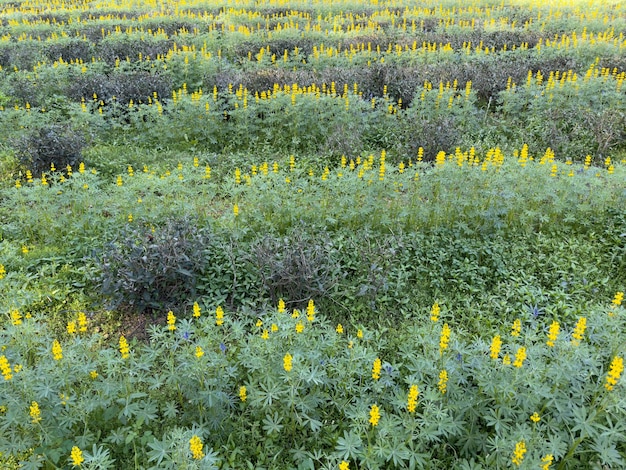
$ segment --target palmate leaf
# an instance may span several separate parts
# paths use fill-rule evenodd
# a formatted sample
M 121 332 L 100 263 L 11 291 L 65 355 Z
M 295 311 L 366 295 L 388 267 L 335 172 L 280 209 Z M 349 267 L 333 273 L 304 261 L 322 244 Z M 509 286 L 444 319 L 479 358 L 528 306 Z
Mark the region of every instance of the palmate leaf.
M 349 431 L 344 431 L 344 436 L 339 438 L 335 447 L 336 454 L 338 458 L 344 460 L 355 459 L 363 454 L 363 443 L 360 436 Z
M 157 466 L 161 464 L 164 460 L 169 460 L 170 458 L 169 454 L 172 448 L 170 444 L 166 438 L 162 441 L 156 439 L 153 441 L 148 443 L 148 447 L 151 449 L 147 453 L 149 462 L 156 462 Z

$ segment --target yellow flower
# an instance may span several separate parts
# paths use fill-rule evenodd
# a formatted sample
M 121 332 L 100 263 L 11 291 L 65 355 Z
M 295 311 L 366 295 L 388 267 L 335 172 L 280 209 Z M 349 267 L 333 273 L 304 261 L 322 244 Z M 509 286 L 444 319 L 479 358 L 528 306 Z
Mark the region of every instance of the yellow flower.
M 313 322 L 315 315 L 315 307 L 313 299 L 310 299 L 308 303 L 306 312 L 308 321 Z
M 223 319 L 224 317 L 224 312 L 221 306 L 218 306 L 216 309 L 215 315 L 216 319 L 216 325 L 219 326 L 223 325 L 224 321 Z
M 343 334 L 344 330 L 342 325 L 340 324 L 338 324 L 336 328 L 336 332 L 339 334 Z
M 17 326 L 22 324 L 22 316 L 20 312 L 16 309 L 10 312 L 11 322 L 13 325 Z
M 369 423 L 374 427 L 378 425 L 380 418 L 380 414 L 379 407 L 375 404 L 371 406 L 370 412 L 370 416 Z
M 549 468 L 553 462 L 554 458 L 552 454 L 548 454 L 542 458 L 541 461 L 544 464 L 541 466 L 541 470 L 549 470 Z
M 31 423 L 36 424 L 41 421 L 41 414 L 39 406 L 37 402 L 33 401 L 30 406 L 29 410 L 29 414 L 31 418 Z
M 23 367 L 24 366 L 20 364 L 16 364 L 13 368 L 13 372 L 16 373 L 18 373 L 22 371 Z
M 357 332 L 357 338 L 362 339 L 363 337 L 363 333 L 361 329 L 358 329 Z
M 549 329 L 547 345 L 550 347 L 553 347 L 557 338 L 559 334 L 560 326 L 558 322 L 554 321 L 550 325 Z
M 91 379 L 95 380 L 98 376 L 98 372 L 95 370 L 90 371 L 90 375 L 89 373 Z
M 237 204 L 235 204 L 233 208 L 233 213 L 236 218 L 239 214 L 239 208 Z
M 407 400 L 407 410 L 411 413 L 415 413 L 418 398 L 419 392 L 417 385 L 412 385 L 410 388 Z
M 440 314 L 440 308 L 438 302 L 434 303 L 431 309 L 431 321 L 436 322 L 437 322 Z
M 5 355 L 1 355 L 3 356 L 0 356 L 0 370 L 6 382 L 13 378 L 12 372 L 13 372 L 9 362 Z
M 5 265 L 0 264 L 0 280 L 4 278 L 6 274 L 6 270 L 4 266 Z
M 300 321 L 296 324 L 295 329 L 297 333 L 302 333 L 304 330 L 304 326 L 302 322 Z
M 381 362 L 380 358 L 376 358 L 373 363 L 372 372 L 372 380 L 376 380 L 380 379 L 381 367 Z
M 537 412 L 535 412 L 530 416 L 530 420 L 534 422 L 535 423 L 539 422 L 541 418 Z
M 273 323 L 271 326 L 271 331 L 273 332 L 277 332 L 279 330 L 279 326 L 278 328 L 277 324 Z
M 299 310 L 295 309 L 294 309 L 292 314 L 292 318 L 298 318 L 300 314 Z
M 244 402 L 246 401 L 247 397 L 247 388 L 244 386 L 240 386 L 239 391 L 239 396 L 241 401 Z
M 620 306 L 624 297 L 624 292 L 617 292 L 615 295 L 614 299 L 612 300 L 612 304 L 616 306 Z
M 76 323 L 75 321 L 69 321 L 67 324 L 66 329 L 68 334 L 72 335 L 76 333 L 77 332 Z
M 167 312 L 167 317 L 168 331 L 172 331 L 176 330 L 175 321 L 176 323 L 176 317 L 171 310 Z
M 86 316 L 84 312 L 79 312 L 78 315 L 78 331 L 82 333 L 87 331 L 87 326 L 88 324 Z
M 53 342 L 52 347 L 52 353 L 54 360 L 58 361 L 59 360 L 63 359 L 62 348 L 59 342 L 55 339 Z
M 580 317 L 575 327 L 574 331 L 572 335 L 572 346 L 578 346 L 583 337 L 586 327 L 586 317 Z
M 284 356 L 283 361 L 283 365 L 284 369 L 286 372 L 290 372 L 292 369 L 292 364 L 293 358 L 291 354 L 288 353 Z
M 515 356 L 515 359 L 513 363 L 514 367 L 521 368 L 523 364 L 523 363 L 527 356 L 526 353 L 526 348 L 524 347 L 520 347 L 517 352 Z
M 119 350 L 121 355 L 123 359 L 127 359 L 129 356 L 130 351 L 128 343 L 125 337 L 122 335 L 119 340 Z
M 201 358 L 204 354 L 204 352 L 201 346 L 197 345 L 195 349 L 195 355 L 197 358 Z
M 202 459 L 204 457 L 203 448 L 203 444 L 200 438 L 196 434 L 189 440 L 190 450 L 192 454 L 192 458 L 198 460 Z
M 349 470 L 349 463 L 345 461 L 341 461 L 339 465 L 339 470 Z
M 622 357 L 615 356 L 612 361 L 610 365 L 610 369 L 607 374 L 605 386 L 607 390 L 611 391 L 617 383 L 624 369 L 624 362 Z
M 284 300 L 281 297 L 278 302 L 278 308 L 277 306 L 278 312 L 279 313 L 284 313 L 286 308 Z
M 509 354 L 506 354 L 503 358 L 503 364 L 506 365 L 510 365 L 511 363 L 511 359 Z
M 269 337 L 269 333 L 267 329 L 264 329 L 261 335 L 261 338 L 265 340 L 267 340 Z M 296 332 L 297 330 L 297 325 L 296 327 Z
M 443 394 L 445 394 L 447 390 L 448 374 L 446 370 L 445 369 L 440 372 L 439 376 L 438 387 L 439 391 Z
M 511 335 L 515 337 L 519 337 L 520 336 L 521 328 L 521 321 L 520 319 L 516 319 L 513 324 L 511 331 Z
M 443 326 L 440 337 L 440 343 L 439 345 L 440 355 L 442 355 L 444 350 L 448 348 L 450 336 L 450 329 L 447 323 L 446 322 Z
M 490 358 L 494 359 L 494 360 L 498 358 L 502 343 L 500 335 L 496 335 L 492 340 L 490 348 Z
M 199 318 L 201 314 L 201 309 L 198 303 L 199 302 L 194 302 L 193 307 L 193 314 L 192 316 L 196 318 Z
M 520 466 L 524 458 L 524 454 L 525 454 L 527 450 L 524 441 L 519 441 L 521 442 L 516 443 L 515 449 L 513 453 L 512 459 L 512 463 L 516 465 L 516 466 Z

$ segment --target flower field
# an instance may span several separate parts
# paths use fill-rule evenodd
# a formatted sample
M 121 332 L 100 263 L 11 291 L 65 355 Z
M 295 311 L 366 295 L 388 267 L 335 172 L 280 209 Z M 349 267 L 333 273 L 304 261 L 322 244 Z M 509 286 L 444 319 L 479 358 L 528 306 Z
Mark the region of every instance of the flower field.
M 0 467 L 10 469 L 493 469 L 592 469 L 626 467 L 625 339 L 626 235 L 626 11 L 619 1 L 329 1 L 14 1 L 0 0 L 0 395 Z

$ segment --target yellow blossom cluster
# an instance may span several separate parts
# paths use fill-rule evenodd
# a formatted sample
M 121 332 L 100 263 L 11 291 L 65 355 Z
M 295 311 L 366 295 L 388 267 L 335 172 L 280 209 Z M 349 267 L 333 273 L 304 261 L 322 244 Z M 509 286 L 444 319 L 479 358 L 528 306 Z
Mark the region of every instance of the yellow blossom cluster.
M 380 358 L 376 358 L 373 363 L 372 372 L 372 380 L 376 380 L 380 379 L 381 371 L 382 366 Z
M 189 440 L 189 446 L 191 454 L 193 459 L 198 460 L 202 459 L 204 457 L 203 446 L 202 440 L 196 434 Z
M 607 374 L 605 385 L 604 385 L 607 390 L 612 391 L 617 383 L 624 369 L 624 362 L 623 358 L 619 356 L 615 356 L 611 362 L 609 370 Z
M 416 409 L 418 398 L 419 393 L 418 386 L 416 385 L 412 385 L 409 390 L 409 392 L 407 400 L 407 409 L 410 413 L 414 413 Z

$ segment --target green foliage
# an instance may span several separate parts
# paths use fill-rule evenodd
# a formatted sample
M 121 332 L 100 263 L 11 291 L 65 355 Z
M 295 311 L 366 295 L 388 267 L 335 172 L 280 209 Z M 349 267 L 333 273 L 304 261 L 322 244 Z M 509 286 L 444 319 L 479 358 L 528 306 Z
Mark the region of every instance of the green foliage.
M 552 347 L 546 344 L 549 319 L 522 317 L 520 336 L 510 336 L 504 328 L 486 330 L 471 340 L 454 326 L 448 341 L 439 325 L 454 318 L 445 309 L 436 324 L 421 315 L 396 334 L 380 329 L 331 324 L 310 304 L 305 315 L 262 310 L 243 317 L 229 311 L 216 320 L 211 309 L 201 311 L 199 319 L 171 319 L 166 326 L 152 326 L 148 342 L 131 341 L 126 359 L 123 347 L 108 342 L 89 325 L 86 332 L 54 334 L 39 317 L 22 318 L 14 311 L 2 333 L 3 355 L 14 370 L 0 390 L 2 407 L 0 449 L 6 455 L 30 461 L 34 468 L 68 465 L 73 445 L 84 451 L 86 468 L 110 468 L 133 465 L 148 468 L 239 468 L 243 465 L 270 468 L 295 468 L 303 462 L 329 469 L 343 459 L 362 468 L 412 468 L 434 461 L 439 466 L 462 468 L 471 461 L 489 468 L 510 466 L 515 444 L 523 440 L 527 448 L 524 466 L 536 466 L 549 453 L 561 468 L 587 468 L 596 464 L 623 466 L 625 406 L 619 398 L 623 379 L 611 391 L 605 387 L 612 359 L 624 356 L 624 313 L 622 307 L 597 304 L 586 312 L 587 325 L 578 344 L 574 341 L 575 319 L 564 321 Z M 204 457 L 193 460 L 189 442 L 192 436 L 201 438 Z M 414 411 L 409 410 L 407 396 L 411 385 L 419 387 Z M 379 406 L 381 420 L 372 426 L 370 410 L 373 405 Z M 503 339 L 500 351 L 488 346 L 496 333 Z M 381 358 L 380 377 L 375 379 L 375 358 Z M 448 375 L 444 394 L 440 373 L 445 370 Z M 41 414 L 31 412 L 35 401 Z M 61 349 L 53 352 L 55 338 Z M 67 319 L 76 323 L 76 313 Z M 290 368 L 285 357 L 292 356 Z

